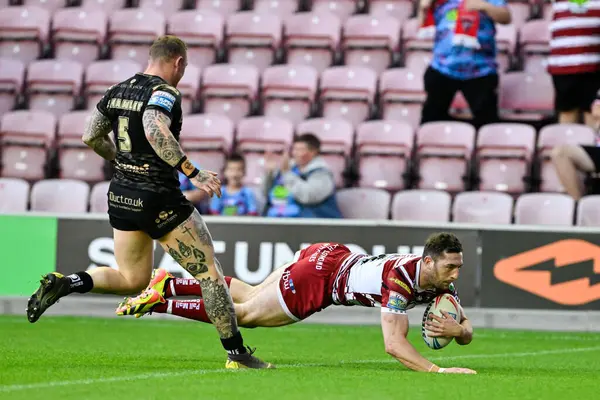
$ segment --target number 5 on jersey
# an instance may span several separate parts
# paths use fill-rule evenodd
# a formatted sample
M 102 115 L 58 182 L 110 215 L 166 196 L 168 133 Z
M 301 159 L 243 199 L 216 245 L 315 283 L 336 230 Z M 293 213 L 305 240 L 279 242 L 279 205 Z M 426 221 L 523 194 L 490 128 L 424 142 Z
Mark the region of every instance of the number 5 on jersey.
M 118 120 L 118 145 L 119 151 L 126 153 L 131 152 L 132 148 L 131 141 L 130 137 L 128 133 L 129 123 L 129 118 L 120 116 Z

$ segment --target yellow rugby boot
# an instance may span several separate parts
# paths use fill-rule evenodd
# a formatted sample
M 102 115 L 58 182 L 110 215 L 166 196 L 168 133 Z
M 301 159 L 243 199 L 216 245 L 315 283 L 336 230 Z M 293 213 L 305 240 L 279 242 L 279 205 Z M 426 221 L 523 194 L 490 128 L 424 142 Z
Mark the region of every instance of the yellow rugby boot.
M 166 293 L 166 285 L 170 279 L 174 279 L 174 276 L 164 269 L 160 268 L 153 270 L 151 281 L 146 289 L 153 289 L 155 290 L 164 297 Z
M 126 315 L 135 315 L 137 319 L 147 313 L 151 312 L 154 307 L 159 304 L 164 304 L 166 301 L 162 295 L 157 291 L 153 289 L 147 289 L 135 298 L 127 298 L 121 303 L 119 305 L 116 310 L 116 314 L 121 316 Z

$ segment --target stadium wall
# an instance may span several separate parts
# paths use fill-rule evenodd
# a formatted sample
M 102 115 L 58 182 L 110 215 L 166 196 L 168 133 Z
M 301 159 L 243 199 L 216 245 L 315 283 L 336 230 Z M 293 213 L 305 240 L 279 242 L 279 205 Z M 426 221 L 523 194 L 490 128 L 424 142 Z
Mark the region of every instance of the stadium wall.
M 463 304 L 477 325 L 509 328 L 540 329 L 600 330 L 600 269 L 599 230 L 590 228 L 563 228 L 512 226 L 489 226 L 462 224 L 413 224 L 391 221 L 271 219 L 260 218 L 206 217 L 224 273 L 252 284 L 260 283 L 275 268 L 291 260 L 294 252 L 310 243 L 328 241 L 345 243 L 353 250 L 376 254 L 387 252 L 420 253 L 426 237 L 433 232 L 444 230 L 455 233 L 464 244 L 464 266 L 457 286 Z M 0 313 L 20 313 L 23 297 L 31 294 L 41 274 L 54 270 L 67 274 L 101 265 L 116 267 L 111 229 L 105 215 L 70 216 L 30 213 L 22 215 L 0 216 L 0 227 L 3 271 L 17 278 L 0 281 Z M 370 310 L 352 308 L 321 313 L 311 319 L 317 322 L 378 323 L 378 316 Z M 171 257 L 155 246 L 155 265 L 179 275 L 185 275 Z M 115 299 L 98 296 L 76 297 L 78 302 L 86 299 L 88 313 L 103 315 L 104 304 Z M 70 299 L 65 299 L 65 305 L 57 308 L 58 313 L 78 314 Z M 565 326 L 565 318 L 569 319 L 569 327 Z

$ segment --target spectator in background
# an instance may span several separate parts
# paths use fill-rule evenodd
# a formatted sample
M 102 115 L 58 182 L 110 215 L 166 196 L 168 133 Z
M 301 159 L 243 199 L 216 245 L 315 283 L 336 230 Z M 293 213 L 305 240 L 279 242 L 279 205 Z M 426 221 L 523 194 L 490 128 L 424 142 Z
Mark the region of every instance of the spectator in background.
M 245 160 L 240 154 L 232 154 L 227 158 L 224 170 L 225 185 L 222 189 L 221 199 L 213 195 L 210 205 L 210 213 L 214 215 L 229 215 L 233 216 L 238 215 L 258 215 L 257 204 L 254 194 L 251 189 L 243 186 L 242 182 L 245 175 Z
M 196 208 L 202 215 L 208 214 L 209 208 L 209 199 L 207 193 L 203 191 L 196 188 L 183 173 L 179 172 L 180 189 L 184 195 Z M 192 164 L 197 168 L 200 169 L 199 164 L 192 160 Z
M 323 159 L 319 157 L 320 151 L 320 141 L 314 134 L 304 134 L 295 138 L 292 148 L 292 156 L 293 162 L 291 162 L 287 153 L 283 155 L 277 171 L 277 165 L 272 155 L 265 155 L 265 167 L 267 173 L 263 181 L 267 202 L 266 215 L 270 217 L 334 218 L 342 218 L 335 197 L 335 183 L 333 174 Z
M 422 110 L 421 123 L 450 119 L 449 108 L 458 89 L 462 92 L 473 115 L 473 124 L 478 128 L 484 124 L 496 122 L 498 118 L 498 80 L 496 56 L 495 23 L 506 24 L 511 23 L 511 15 L 505 0 L 420 0 L 418 17 L 421 24 L 419 37 L 434 37 L 433 61 L 424 74 L 424 86 L 427 96 Z
M 555 92 L 555 107 L 558 113 L 558 123 L 578 123 L 582 122 L 591 127 L 595 127 L 595 122 L 590 110 L 600 86 L 600 25 L 599 18 L 600 0 L 575 1 L 563 0 L 556 0 L 552 2 L 553 18 L 550 28 L 552 37 L 550 44 L 550 55 L 548 59 L 548 71 L 552 76 Z

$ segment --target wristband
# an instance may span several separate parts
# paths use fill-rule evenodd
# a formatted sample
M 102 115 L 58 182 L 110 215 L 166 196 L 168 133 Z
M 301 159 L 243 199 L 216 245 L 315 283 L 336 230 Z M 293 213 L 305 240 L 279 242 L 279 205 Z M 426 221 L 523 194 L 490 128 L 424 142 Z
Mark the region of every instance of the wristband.
M 438 370 L 433 372 L 438 372 L 442 369 L 437 366 L 438 365 L 432 364 L 429 368 L 427 372 L 432 372 L 433 369 L 438 368 Z
M 446 368 L 438 368 L 440 369 L 436 372 L 439 373 L 444 373 L 445 369 Z
M 175 168 L 189 178 L 193 178 L 199 174 L 199 169 L 198 169 L 190 162 L 186 156 L 184 156 L 178 163 Z

